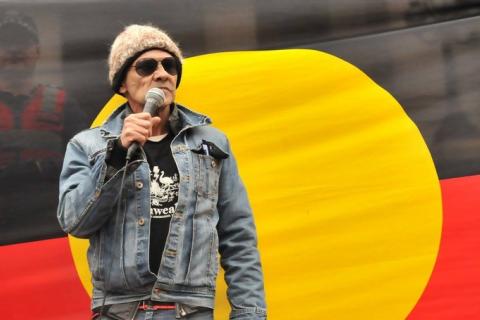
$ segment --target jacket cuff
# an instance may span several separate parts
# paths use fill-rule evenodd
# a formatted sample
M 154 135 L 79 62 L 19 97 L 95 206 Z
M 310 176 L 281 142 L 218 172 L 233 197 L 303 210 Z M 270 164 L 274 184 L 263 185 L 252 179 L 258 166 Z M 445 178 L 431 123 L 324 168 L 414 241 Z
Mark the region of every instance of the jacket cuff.
M 108 141 L 107 147 L 107 151 L 105 161 L 107 165 L 119 170 L 125 165 L 125 161 L 127 153 L 127 149 L 122 146 L 119 138 L 116 139 L 113 139 Z
M 267 316 L 266 309 L 262 308 L 254 307 L 249 307 L 251 308 L 233 309 L 232 310 L 230 314 L 230 320 L 266 320 Z
M 125 165 L 126 161 L 127 150 L 122 146 L 120 142 L 120 138 L 116 138 L 118 139 L 113 139 L 108 141 L 107 146 L 107 150 L 105 160 L 107 167 L 105 178 L 105 182 L 109 180 L 112 177 Z
M 128 150 L 122 146 L 120 140 L 120 136 L 116 139 L 112 139 L 107 142 L 107 149 L 105 158 L 105 162 L 107 166 L 107 168 L 104 182 L 108 181 L 120 170 L 125 167 L 126 162 L 126 158 Z M 133 171 L 140 165 L 137 163 L 131 163 L 137 160 L 142 159 L 142 154 L 138 151 L 134 153 L 132 158 L 129 162 L 128 173 Z

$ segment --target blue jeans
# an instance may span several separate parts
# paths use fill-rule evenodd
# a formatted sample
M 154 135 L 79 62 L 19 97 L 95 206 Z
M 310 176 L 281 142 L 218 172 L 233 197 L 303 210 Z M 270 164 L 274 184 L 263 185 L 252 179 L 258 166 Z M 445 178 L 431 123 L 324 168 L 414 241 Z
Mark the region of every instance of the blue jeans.
M 213 310 L 206 308 L 193 308 L 185 305 L 177 304 L 174 309 L 148 310 L 143 310 L 139 309 L 139 302 L 131 302 L 133 303 L 119 304 L 110 306 L 104 311 L 104 315 L 100 317 L 98 309 L 92 316 L 92 320 L 105 320 L 120 319 L 131 320 L 129 319 L 138 320 L 213 320 Z
M 176 317 L 176 310 L 167 310 L 147 311 L 139 310 L 134 319 L 137 320 L 178 320 Z M 213 320 L 213 310 L 209 309 L 202 309 L 196 312 L 180 318 L 182 320 Z

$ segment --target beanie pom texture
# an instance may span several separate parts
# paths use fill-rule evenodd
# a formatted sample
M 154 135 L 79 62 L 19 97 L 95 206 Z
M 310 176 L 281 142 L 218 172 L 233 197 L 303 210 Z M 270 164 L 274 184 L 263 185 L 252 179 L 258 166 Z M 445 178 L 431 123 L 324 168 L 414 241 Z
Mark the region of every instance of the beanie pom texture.
M 180 64 L 183 58 L 180 50 L 176 43 L 170 38 L 166 32 L 151 25 L 138 25 L 134 24 L 126 27 L 115 39 L 111 47 L 108 60 L 109 74 L 109 82 L 116 93 L 125 75 L 119 75 L 120 72 L 124 73 L 127 67 L 126 63 L 130 64 L 133 62 L 131 58 L 141 52 L 145 52 L 151 49 L 158 49 L 163 50 L 173 55 Z

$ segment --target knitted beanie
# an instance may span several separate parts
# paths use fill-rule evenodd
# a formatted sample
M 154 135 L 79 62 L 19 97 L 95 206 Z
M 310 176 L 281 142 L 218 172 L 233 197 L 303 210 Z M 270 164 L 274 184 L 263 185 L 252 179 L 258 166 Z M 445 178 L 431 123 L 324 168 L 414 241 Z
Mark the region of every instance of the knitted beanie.
M 0 46 L 4 47 L 24 46 L 39 45 L 39 39 L 37 27 L 33 19 L 25 14 L 14 10 L 8 10 L 0 15 Z
M 170 53 L 176 60 L 178 72 L 176 86 L 178 87 L 181 78 L 182 68 L 182 55 L 180 50 L 176 43 L 163 31 L 152 25 L 137 25 L 133 24 L 126 27 L 115 39 L 111 47 L 108 60 L 109 72 L 109 81 L 114 92 L 119 93 L 119 90 L 131 65 L 139 56 L 148 51 L 154 49 L 159 49 Z

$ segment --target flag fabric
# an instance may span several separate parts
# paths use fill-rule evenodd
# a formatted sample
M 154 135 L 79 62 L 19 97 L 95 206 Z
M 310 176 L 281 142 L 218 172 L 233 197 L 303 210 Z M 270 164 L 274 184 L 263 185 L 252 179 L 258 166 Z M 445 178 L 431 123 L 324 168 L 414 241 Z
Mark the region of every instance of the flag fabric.
M 344 5 L 307 2 L 294 6 L 287 1 L 267 1 L 217 5 L 213 0 L 193 5 L 190 11 L 177 2 L 144 1 L 143 6 L 102 0 L 46 3 L 2 4 L 0 23 L 0 200 L 0 299 L 3 316 L 9 319 L 86 319 L 89 315 L 90 276 L 85 254 L 89 241 L 67 237 L 55 223 L 56 185 L 62 158 L 54 151 L 59 146 L 42 142 L 66 141 L 81 128 L 100 125 L 112 110 L 125 100 L 111 93 L 107 85 L 105 63 L 109 43 L 126 23 L 151 22 L 163 27 L 178 41 L 187 55 L 177 101 L 212 117 L 214 125 L 228 134 L 254 209 L 265 279 L 269 317 L 276 319 L 473 319 L 480 316 L 479 233 L 480 158 L 479 67 L 477 59 L 480 50 L 479 7 L 473 2 L 402 1 L 395 5 L 380 1 L 375 5 L 346 1 Z M 218 319 L 226 319 L 229 309 L 222 276 L 219 277 L 215 314 Z M 27 86 L 23 79 L 32 79 L 32 91 L 19 90 Z M 301 314 L 284 307 L 291 304 L 301 306 Z M 34 60 L 34 70 L 24 63 L 27 56 Z M 11 34 L 22 35 L 24 40 L 12 42 Z M 39 57 L 27 50 L 38 47 Z

